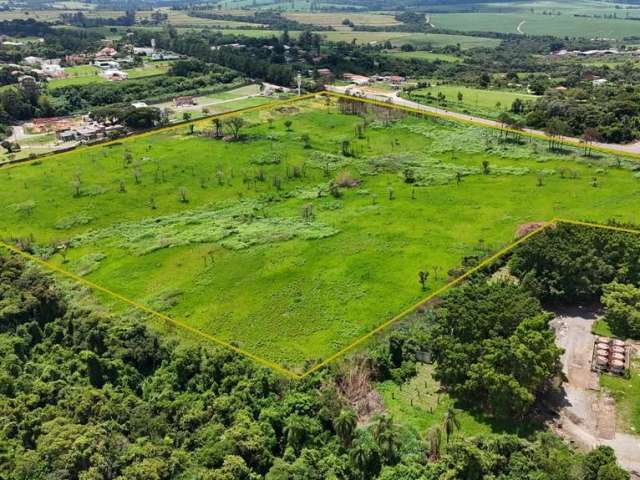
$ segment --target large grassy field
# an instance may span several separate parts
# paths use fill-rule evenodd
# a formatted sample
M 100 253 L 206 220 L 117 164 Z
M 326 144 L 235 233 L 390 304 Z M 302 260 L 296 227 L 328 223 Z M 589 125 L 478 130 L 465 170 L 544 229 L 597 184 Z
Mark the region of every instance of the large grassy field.
M 462 61 L 462 58 L 454 55 L 448 54 L 436 53 L 428 51 L 421 50 L 409 51 L 389 51 L 388 54 L 395 57 L 407 59 L 414 59 L 432 61 L 440 61 L 456 63 Z
M 576 37 L 624 39 L 624 37 L 637 35 L 639 30 L 638 21 L 624 19 L 624 13 L 620 11 L 618 19 L 594 18 L 576 17 L 571 12 L 558 15 L 544 15 L 540 13 L 456 13 L 434 14 L 431 18 L 432 24 L 438 28 L 444 28 L 464 31 L 483 32 L 520 33 L 532 35 L 548 35 Z M 636 11 L 635 16 L 640 16 Z
M 363 26 L 390 26 L 402 23 L 397 21 L 393 15 L 387 15 L 371 13 L 338 12 L 334 13 L 292 13 L 285 14 L 286 17 L 299 22 L 304 23 L 321 26 L 328 26 L 339 29 L 350 28 L 344 26 L 342 22 L 347 18 L 356 25 Z
M 0 203 L 6 207 L 0 221 L 0 238 L 20 238 L 44 257 L 101 285 L 259 355 L 294 368 L 302 368 L 305 361 L 325 358 L 391 317 L 447 281 L 447 272 L 465 256 L 490 252 L 511 241 L 518 224 L 560 216 L 596 220 L 638 221 L 640 183 L 627 163 L 618 168 L 612 159 L 584 160 L 574 151 L 558 157 L 547 153 L 544 143 L 500 144 L 494 131 L 435 120 L 408 117 L 389 123 L 386 112 L 370 112 L 362 135 L 356 133 L 363 118 L 339 113 L 336 105 L 326 106 L 324 100 L 308 100 L 295 106 L 245 114 L 244 141 L 229 142 L 197 134 L 211 125 L 209 119 L 196 125 L 195 135 L 183 126 L 105 145 L 76 150 L 33 164 L 0 171 Z M 418 285 L 419 270 L 433 271 L 425 292 Z M 415 183 L 405 183 L 406 172 L 414 173 Z M 353 156 L 342 156 L 346 140 Z M 333 180 L 351 187 L 330 188 Z M 489 174 L 483 173 L 482 162 L 489 161 Z
M 101 69 L 91 65 L 82 65 L 80 66 L 68 67 L 64 69 L 68 76 L 66 78 L 52 79 L 48 81 L 49 88 L 55 88 L 73 85 L 83 85 L 97 83 L 105 83 L 110 81 L 100 75 Z M 141 66 L 128 69 L 125 70 L 129 79 L 137 79 L 146 77 L 166 74 L 170 67 L 171 62 L 165 61 L 148 62 Z
M 446 107 L 454 110 L 467 112 L 491 118 L 496 118 L 501 112 L 508 111 L 514 100 L 518 98 L 524 101 L 535 101 L 537 97 L 533 95 L 517 92 L 502 90 L 491 90 L 455 85 L 434 85 L 430 87 L 419 89 L 413 91 L 410 98 L 421 103 L 433 105 L 438 105 L 437 97 L 439 93 L 445 94 Z M 462 93 L 462 101 L 458 100 L 458 93 Z

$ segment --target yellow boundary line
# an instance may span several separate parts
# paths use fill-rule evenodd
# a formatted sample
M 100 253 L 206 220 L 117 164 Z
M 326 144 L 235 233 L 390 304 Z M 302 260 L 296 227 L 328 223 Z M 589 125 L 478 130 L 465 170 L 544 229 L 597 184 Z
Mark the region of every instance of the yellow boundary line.
M 518 246 L 551 226 L 561 223 L 584 226 L 640 235 L 640 230 L 595 223 L 559 218 L 553 218 L 536 229 L 501 249 L 458 277 L 437 289 L 421 300 L 352 342 L 348 345 L 301 374 L 292 371 L 276 363 L 241 348 L 237 347 L 226 341 L 166 315 L 103 286 L 97 284 L 4 242 L 0 241 L 0 247 L 20 256 L 53 272 L 60 274 L 92 289 L 105 293 L 150 315 L 165 321 L 190 333 L 212 342 L 222 347 L 244 356 L 291 379 L 302 379 L 314 373 L 340 357 L 346 354 L 361 344 L 402 319 L 441 295 L 511 251 Z
M 46 268 L 69 278 L 94 290 L 100 291 L 109 295 L 153 316 L 170 323 L 191 333 L 211 341 L 220 346 L 245 356 L 286 376 L 292 378 L 301 378 L 300 375 L 285 368 L 275 363 L 233 345 L 212 335 L 206 333 L 196 328 L 170 317 L 109 289 L 61 268 L 56 265 L 30 254 L 4 242 L 0 241 L 0 248 L 4 248 L 26 259 Z
M 463 281 L 486 266 L 490 264 L 533 236 L 541 232 L 551 225 L 555 224 L 555 218 L 541 226 L 490 256 L 471 269 L 433 292 L 412 306 L 406 309 L 356 340 L 351 344 L 332 355 L 306 372 L 301 375 L 304 377 L 318 370 L 339 357 L 345 354 L 368 339 L 410 314 Z
M 640 230 L 559 218 L 553 218 L 538 228 L 503 248 L 463 274 L 433 292 L 415 304 L 358 338 L 348 345 L 301 374 L 292 371 L 276 363 L 233 345 L 226 341 L 202 331 L 181 321 L 175 319 L 111 290 L 1 241 L 0 247 L 95 290 L 103 292 L 140 310 L 193 334 L 246 357 L 291 379 L 302 379 L 321 369 L 333 361 L 349 352 L 364 342 L 415 311 L 485 267 L 547 228 L 558 223 L 572 224 L 636 234 L 640 234 Z M 186 123 L 159 128 L 124 138 L 139 138 L 163 131 L 173 130 L 189 124 L 197 124 L 211 119 L 258 111 L 315 97 L 315 93 L 291 99 L 218 114 Z M 479 122 L 468 121 L 431 112 L 330 92 L 321 92 L 323 94 L 406 111 L 427 116 L 431 116 L 497 129 L 501 127 L 483 124 Z M 5 168 L 15 167 L 55 157 L 56 155 L 69 152 L 59 152 L 43 158 L 18 163 L 6 166 Z M 83 151 L 119 142 L 120 139 L 81 148 Z M 523 135 L 537 136 L 524 131 Z
M 466 115 L 461 113 L 455 112 L 442 113 L 385 102 L 367 98 L 358 97 L 331 91 L 325 91 L 321 93 L 331 96 L 374 105 L 394 109 L 424 116 L 438 118 L 454 122 L 496 130 L 501 130 L 506 132 L 515 133 L 525 137 L 548 141 L 550 137 L 542 133 L 536 133 L 528 131 L 522 131 L 487 123 L 480 120 L 475 120 L 471 118 L 462 118 L 457 115 Z M 640 154 L 632 152 L 614 150 L 606 147 L 595 145 L 590 145 L 591 150 L 597 151 L 611 155 L 631 158 L 636 160 L 640 160 Z M 571 137 L 563 137 L 555 142 L 571 147 L 584 148 L 585 144 L 578 139 L 572 140 Z M 494 120 L 487 119 L 489 122 Z
M 157 134 L 162 132 L 176 130 L 191 124 L 198 125 L 212 120 L 264 110 L 276 108 L 279 106 L 294 103 L 316 97 L 316 93 L 302 95 L 289 99 L 270 102 L 264 104 L 206 116 L 195 120 L 150 129 L 140 133 L 135 133 L 127 136 L 112 140 L 74 148 L 62 151 L 55 151 L 42 155 L 37 158 L 0 165 L 0 171 L 50 160 L 62 155 L 80 151 L 80 153 L 115 144 L 121 144 L 134 139 L 138 139 Z

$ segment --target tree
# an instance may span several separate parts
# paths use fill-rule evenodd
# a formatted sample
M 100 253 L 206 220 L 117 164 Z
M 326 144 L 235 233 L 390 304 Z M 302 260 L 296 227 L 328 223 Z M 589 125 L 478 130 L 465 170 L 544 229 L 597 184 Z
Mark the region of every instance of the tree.
M 525 288 L 544 301 L 571 303 L 600 301 L 605 285 L 615 281 L 620 283 L 640 285 L 640 270 L 637 266 L 637 259 L 640 255 L 640 237 L 626 233 L 574 225 L 559 224 L 531 238 L 517 248 L 509 263 L 511 271 L 520 278 Z
M 364 437 L 358 438 L 358 440 L 350 451 L 350 459 L 352 464 L 359 473 L 363 480 L 373 478 L 377 475 L 380 469 L 380 460 L 377 446 L 371 441 L 370 437 Z
M 233 116 L 224 120 L 224 125 L 234 140 L 238 140 L 240 137 L 240 131 L 244 124 L 244 119 L 239 116 Z
M 421 286 L 423 291 L 427 290 L 426 289 L 426 283 L 428 279 L 429 275 L 429 272 L 425 271 L 419 271 L 419 282 Z
M 290 120 L 285 120 L 284 124 L 286 128 L 287 131 L 291 131 L 292 121 Z
M 556 347 L 554 334 L 549 325 L 549 316 L 543 313 L 538 301 L 520 286 L 502 282 L 492 283 L 474 281 L 453 290 L 445 297 L 437 318 L 433 334 L 433 358 L 435 362 L 435 376 L 452 396 L 464 402 L 480 406 L 488 413 L 497 417 L 517 418 L 526 415 L 536 398 L 560 372 L 559 358 L 560 350 Z
M 456 410 L 450 406 L 445 412 L 442 422 L 442 429 L 445 434 L 446 442 L 449 443 L 450 438 L 456 430 L 459 430 L 460 426 L 460 422 L 457 415 Z
M 612 448 L 608 446 L 598 446 L 589 452 L 586 456 L 583 462 L 583 466 L 584 480 L 599 480 L 599 472 L 601 468 L 607 465 L 616 464 L 616 457 Z
M 442 432 L 439 426 L 434 426 L 427 432 L 428 452 L 428 456 L 429 460 L 435 460 L 439 459 L 441 450 L 441 446 Z
M 630 284 L 614 282 L 603 286 L 603 290 L 602 303 L 605 308 L 605 313 L 604 318 L 607 322 L 615 335 L 624 338 L 640 339 L 640 289 Z
M 382 456 L 386 464 L 387 463 L 395 463 L 398 445 L 398 436 L 391 416 L 387 415 L 379 415 L 376 420 L 373 426 L 373 437 Z
M 154 107 L 144 107 L 133 109 L 124 119 L 125 124 L 129 127 L 136 129 L 152 128 L 160 122 L 161 117 L 161 113 L 159 109 Z
M 592 146 L 594 142 L 599 142 L 602 138 L 598 129 L 594 128 L 586 128 L 583 133 L 581 139 L 584 144 L 584 155 L 590 157 L 592 154 Z
M 553 151 L 558 149 L 562 143 L 561 140 L 561 136 L 566 135 L 568 131 L 568 127 L 566 123 L 562 120 L 558 118 L 552 118 L 547 124 L 544 130 L 548 138 L 549 150 Z
M 414 170 L 408 167 L 403 170 L 403 174 L 405 183 L 410 184 L 412 184 L 416 182 L 415 174 Z
M 188 192 L 186 188 L 187 187 L 180 187 L 178 191 L 179 194 L 180 202 L 184 203 L 188 203 Z
M 510 109 L 512 113 L 517 114 L 521 114 L 523 113 L 525 109 L 525 105 L 523 101 L 519 98 L 516 98 L 512 103 L 511 107 Z
M 338 416 L 334 420 L 333 425 L 337 435 L 340 439 L 342 444 L 345 448 L 349 448 L 352 442 L 354 433 L 357 425 L 357 417 L 355 413 L 352 409 L 343 409 Z

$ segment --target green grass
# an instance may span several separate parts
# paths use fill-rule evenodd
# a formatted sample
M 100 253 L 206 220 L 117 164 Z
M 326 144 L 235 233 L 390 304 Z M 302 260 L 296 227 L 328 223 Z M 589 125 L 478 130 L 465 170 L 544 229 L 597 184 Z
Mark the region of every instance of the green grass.
M 429 87 L 413 91 L 411 97 L 404 95 L 405 97 L 418 102 L 435 106 L 439 104 L 436 99 L 439 93 L 445 94 L 446 100 L 446 104 L 441 105 L 445 108 L 461 111 L 466 110 L 467 112 L 493 118 L 497 117 L 502 112 L 508 110 L 515 99 L 519 98 L 524 101 L 535 101 L 537 97 L 533 95 L 522 93 L 503 90 L 491 90 L 468 87 L 456 85 L 434 85 Z M 458 92 L 462 93 L 463 97 L 461 102 L 458 99 Z M 433 98 L 430 102 L 428 99 L 429 92 Z
M 460 422 L 460 429 L 455 434 L 467 437 L 479 436 L 484 437 L 496 433 L 508 432 L 527 436 L 537 429 L 537 425 L 526 423 L 509 424 L 498 422 L 481 413 L 465 409 L 456 404 L 447 393 L 441 391 L 438 382 L 432 377 L 433 367 L 429 365 L 418 365 L 418 374 L 405 384 L 399 385 L 391 381 L 385 381 L 376 387 L 382 397 L 385 408 L 390 412 L 394 419 L 404 426 L 411 429 L 424 436 L 433 427 L 437 426 L 441 427 L 445 413 L 450 406 L 457 410 L 457 417 Z
M 369 126 L 363 139 L 354 138 L 358 117 L 340 114 L 333 105 L 328 112 L 322 102 L 309 101 L 294 109 L 246 114 L 245 142 L 227 142 L 189 134 L 186 127 L 125 139 L 113 145 L 80 149 L 34 164 L 0 171 L 0 204 L 7 206 L 0 220 L 0 238 L 33 237 L 38 250 L 60 265 L 65 259 L 48 247 L 61 241 L 72 241 L 64 267 L 85 272 L 86 278 L 137 301 L 161 307 L 165 313 L 255 353 L 290 366 L 301 367 L 305 360 L 326 357 L 424 297 L 416 277 L 420 269 L 438 267 L 442 273 L 457 265 L 465 255 L 496 250 L 512 240 L 518 224 L 558 217 L 637 222 L 640 184 L 629 168 L 613 168 L 613 159 L 583 160 L 576 151 L 561 157 L 547 154 L 543 142 L 516 146 L 499 144 L 493 131 L 446 122 L 409 117 L 385 127 L 380 121 Z M 342 189 L 341 199 L 329 194 L 328 183 L 344 169 L 361 182 L 358 187 Z M 358 157 L 348 158 L 339 155 L 343 140 L 350 140 Z M 413 168 L 420 182 L 406 185 L 402 172 Z M 437 288 L 447 280 L 442 276 L 429 280 L 428 291 Z M 578 179 L 560 176 L 562 168 L 576 171 Z M 295 166 L 305 173 L 301 178 L 287 178 Z M 314 218 L 308 225 L 301 212 L 312 208 Z M 482 174 L 482 161 L 490 161 L 491 175 Z M 306 150 L 300 137 L 308 133 L 312 148 Z M 179 188 L 187 189 L 188 203 L 180 202 Z M 75 197 L 73 183 L 80 179 L 81 196 Z M 124 164 L 125 151 L 131 152 L 133 163 Z M 599 188 L 591 187 L 591 177 L 599 176 Z M 275 151 L 280 154 L 280 164 L 270 163 Z M 464 175 L 460 186 L 455 180 L 458 171 Z M 293 121 L 290 131 L 285 128 L 285 120 Z M 140 183 L 135 183 L 134 172 L 139 171 Z M 254 180 L 263 171 L 265 181 Z M 126 192 L 119 192 L 122 179 Z
M 611 337 L 615 337 L 612 332 L 609 325 L 606 321 L 602 319 L 597 319 L 594 323 L 591 330 L 594 335 L 600 336 Z
M 84 85 L 96 83 L 105 83 L 109 81 L 100 75 L 101 70 L 97 67 L 89 65 L 83 65 L 81 66 L 67 67 L 65 70 L 69 76 L 65 78 L 57 79 L 52 79 L 48 81 L 49 88 L 56 88 L 74 85 Z M 146 77 L 166 74 L 172 62 L 159 61 L 161 62 L 147 62 L 142 66 L 123 70 L 129 75 L 128 79 L 137 79 Z
M 518 33 L 517 28 L 521 23 L 521 32 L 530 35 L 547 35 L 575 37 L 592 37 L 621 39 L 628 36 L 638 35 L 638 22 L 633 20 L 574 17 L 573 12 L 565 12 L 560 15 L 543 15 L 540 10 L 538 13 L 523 12 L 519 13 L 494 13 L 482 12 L 433 14 L 430 21 L 438 28 L 443 28 L 473 32 L 485 32 Z M 624 11 L 618 11 L 618 16 L 624 16 Z M 631 12 L 636 14 L 636 9 Z
M 631 375 L 629 379 L 611 375 L 601 375 L 600 380 L 601 386 L 607 390 L 612 394 L 616 401 L 619 428 L 625 431 L 637 434 L 640 430 L 640 359 L 636 358 L 632 361 Z
M 389 55 L 400 58 L 407 59 L 414 59 L 432 61 L 438 61 L 451 62 L 456 63 L 461 61 L 462 59 L 454 55 L 437 53 L 426 51 L 416 50 L 418 51 L 394 51 L 388 52 Z

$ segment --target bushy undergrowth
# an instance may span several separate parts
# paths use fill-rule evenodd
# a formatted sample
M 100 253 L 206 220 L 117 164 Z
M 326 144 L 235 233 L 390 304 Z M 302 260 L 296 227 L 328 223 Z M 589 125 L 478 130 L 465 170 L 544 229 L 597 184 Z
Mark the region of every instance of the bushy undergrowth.
M 126 249 L 137 255 L 144 255 L 160 249 L 200 243 L 217 243 L 229 249 L 238 250 L 257 245 L 282 241 L 298 238 L 309 240 L 323 238 L 334 235 L 339 232 L 336 228 L 317 222 L 306 221 L 302 218 L 290 218 L 266 217 L 261 202 L 238 202 L 222 209 L 211 207 L 198 210 L 182 212 L 161 217 L 148 218 L 133 222 L 123 223 L 77 236 L 69 243 L 75 247 L 104 241 L 108 245 Z

